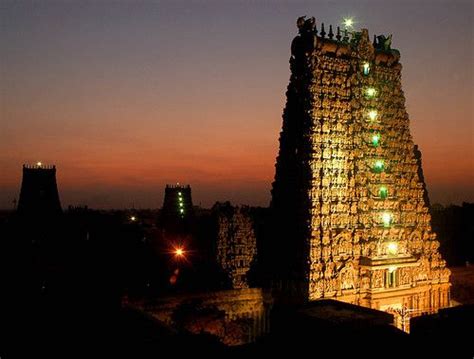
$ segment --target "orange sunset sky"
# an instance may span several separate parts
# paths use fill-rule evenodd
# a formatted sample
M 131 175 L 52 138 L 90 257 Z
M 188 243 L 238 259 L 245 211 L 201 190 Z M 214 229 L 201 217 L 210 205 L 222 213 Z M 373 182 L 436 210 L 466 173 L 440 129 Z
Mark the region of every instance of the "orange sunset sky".
M 19 194 L 22 163 L 55 163 L 62 205 L 88 205 L 95 208 L 161 208 L 165 183 L 191 184 L 195 204 L 210 206 L 216 201 L 231 200 L 234 204 L 268 205 L 289 74 L 290 43 L 296 32 L 296 17 L 303 15 L 315 16 L 318 23 L 339 25 L 344 16 L 354 16 L 357 28 L 367 27 L 370 34 L 393 33 L 392 47 L 399 49 L 403 66 L 402 79 L 414 141 L 422 149 L 424 171 L 431 201 L 447 204 L 474 201 L 473 56 L 473 6 L 471 1 L 349 1 L 295 2 L 289 1 L 67 2 L 42 2 L 2 1 L 0 12 L 0 169 L 0 208 L 12 208 L 12 202 Z

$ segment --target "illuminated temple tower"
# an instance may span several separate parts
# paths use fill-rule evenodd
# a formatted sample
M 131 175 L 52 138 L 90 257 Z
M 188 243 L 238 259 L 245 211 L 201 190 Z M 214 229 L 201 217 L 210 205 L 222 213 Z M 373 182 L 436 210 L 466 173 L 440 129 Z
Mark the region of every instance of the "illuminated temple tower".
M 433 311 L 449 305 L 449 272 L 438 251 L 439 244 L 431 228 L 419 153 L 412 140 L 401 82 L 401 68 L 398 51 L 390 48 L 391 37 L 377 36 L 372 44 L 366 29 L 356 32 L 325 30 L 323 24 L 318 33 L 314 19 L 299 18 L 297 23 L 299 31 L 291 46 L 291 75 L 284 112 L 271 206 L 275 221 L 273 239 L 276 253 L 272 262 L 273 286 L 282 300 L 300 302 L 321 298 L 331 298 L 373 308 L 411 316 Z

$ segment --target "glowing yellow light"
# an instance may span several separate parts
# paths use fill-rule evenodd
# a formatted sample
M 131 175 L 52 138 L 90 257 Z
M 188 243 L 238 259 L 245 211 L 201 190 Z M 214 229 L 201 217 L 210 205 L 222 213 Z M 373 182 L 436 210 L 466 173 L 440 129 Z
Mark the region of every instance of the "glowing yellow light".
M 345 18 L 343 21 L 344 26 L 347 28 L 351 28 L 353 26 L 354 22 L 352 18 Z
M 38 161 L 40 162 L 37 162 L 37 166 L 40 167 L 42 166 L 42 162 Z
M 373 121 L 377 119 L 378 115 L 378 114 L 377 110 L 370 110 L 368 113 L 368 115 L 369 119 Z
M 183 207 L 183 203 L 181 201 L 179 204 L 180 207 Z
M 366 61 L 363 65 L 363 71 L 364 75 L 368 75 L 370 70 L 370 64 L 367 62 Z
M 132 221 L 136 221 L 136 217 L 135 216 L 131 216 L 130 219 Z
M 178 195 L 181 196 L 183 194 L 180 192 L 178 192 Z
M 389 227 L 392 221 L 392 215 L 390 213 L 386 212 L 385 211 L 382 215 L 382 220 L 383 224 L 385 227 Z
M 398 244 L 395 242 L 389 242 L 387 246 L 387 250 L 388 254 L 392 255 L 396 255 L 398 252 Z
M 180 211 L 181 215 L 182 214 L 184 213 L 184 209 L 181 208 Z
M 366 95 L 369 97 L 373 97 L 375 96 L 377 92 L 375 88 L 370 87 L 366 89 Z
M 184 250 L 181 248 L 177 248 L 175 251 L 175 255 L 179 257 L 180 257 L 184 255 Z

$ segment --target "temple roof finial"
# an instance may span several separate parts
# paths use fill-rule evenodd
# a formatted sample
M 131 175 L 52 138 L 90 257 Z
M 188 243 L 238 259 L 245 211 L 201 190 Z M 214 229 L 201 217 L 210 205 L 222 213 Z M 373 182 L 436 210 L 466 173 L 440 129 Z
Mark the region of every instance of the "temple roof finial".
M 329 30 L 328 37 L 329 39 L 333 39 L 334 35 L 332 27 L 332 25 L 329 25 Z
M 324 23 L 321 24 L 321 29 L 320 34 L 322 38 L 325 38 L 326 33 L 324 27 Z

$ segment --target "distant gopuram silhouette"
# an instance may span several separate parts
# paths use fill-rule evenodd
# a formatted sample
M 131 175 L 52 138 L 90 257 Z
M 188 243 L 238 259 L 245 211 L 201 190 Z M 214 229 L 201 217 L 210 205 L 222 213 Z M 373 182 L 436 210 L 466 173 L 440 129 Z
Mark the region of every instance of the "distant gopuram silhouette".
M 23 174 L 20 194 L 17 211 L 20 215 L 43 217 L 58 214 L 62 212 L 58 191 L 56 177 L 56 167 L 43 165 L 39 162 L 35 165 L 23 165 Z
M 330 298 L 395 313 L 400 327 L 406 328 L 407 317 L 433 311 L 449 305 L 450 273 L 438 250 L 439 244 L 432 230 L 421 166 L 420 153 L 413 143 L 401 83 L 400 52 L 391 48 L 391 36 L 376 36 L 371 43 L 367 30 L 351 31 L 330 28 L 327 34 L 322 23 L 319 33 L 314 18 L 298 18 L 299 33 L 292 42 L 290 63 L 291 75 L 284 112 L 271 205 L 274 221 L 272 241 L 276 253 L 270 264 L 275 274 L 271 285 L 281 300 L 300 302 L 322 298 Z
M 191 188 L 188 184 L 187 186 L 176 184 L 178 185 L 166 185 L 163 206 L 161 213 L 161 217 L 162 223 L 166 229 L 180 232 L 188 230 L 189 223 L 193 216 L 193 206 L 191 192 Z

